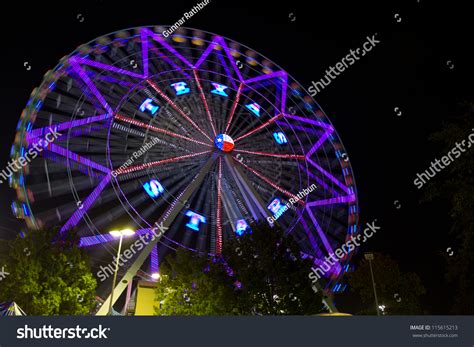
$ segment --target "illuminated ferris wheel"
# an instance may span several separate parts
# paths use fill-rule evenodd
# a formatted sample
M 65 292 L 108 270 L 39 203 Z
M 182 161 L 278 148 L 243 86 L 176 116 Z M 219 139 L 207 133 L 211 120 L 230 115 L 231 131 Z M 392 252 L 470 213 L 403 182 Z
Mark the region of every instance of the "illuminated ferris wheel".
M 357 231 L 358 211 L 356 189 L 351 168 L 335 129 L 321 109 L 287 73 L 265 57 L 238 43 L 210 33 L 184 27 L 165 38 L 161 33 L 168 27 L 140 27 L 109 34 L 80 47 L 46 74 L 40 86 L 34 90 L 19 122 L 11 156 L 16 160 L 53 130 L 61 135 L 42 149 L 39 156 L 20 172 L 12 174 L 9 182 L 18 194 L 12 208 L 17 217 L 24 219 L 28 229 L 60 225 L 60 234 L 75 232 L 80 236 L 80 246 L 88 248 L 99 262 L 110 261 L 116 241 L 107 231 L 125 226 L 137 231 L 132 238 L 150 237 L 154 226 L 161 225 L 166 232 L 143 247 L 123 269 L 122 278 L 115 290 L 120 294 L 139 271 L 151 276 L 158 271 L 159 261 L 167 253 L 180 247 L 211 256 L 220 255 L 226 241 L 248 232 L 254 221 L 277 223 L 299 243 L 303 257 L 311 257 L 316 265 Z M 348 259 L 335 265 L 327 275 L 326 290 L 340 291 L 340 280 Z

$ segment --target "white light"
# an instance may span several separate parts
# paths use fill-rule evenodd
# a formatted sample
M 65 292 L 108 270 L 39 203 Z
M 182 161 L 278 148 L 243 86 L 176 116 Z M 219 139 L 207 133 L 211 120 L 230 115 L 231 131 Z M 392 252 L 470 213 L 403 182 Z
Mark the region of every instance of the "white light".
M 121 236 L 121 232 L 117 230 L 112 230 L 114 231 L 110 231 L 109 234 L 114 237 L 117 238 Z
M 125 236 L 131 236 L 135 234 L 135 231 L 131 229 L 125 229 L 120 232 Z
M 158 278 L 159 280 L 161 276 L 160 275 L 158 272 L 156 272 L 151 275 L 152 279 L 158 280 Z
M 118 238 L 122 236 L 130 236 L 135 234 L 135 231 L 131 229 L 125 229 L 123 230 L 114 230 L 109 232 L 110 235 L 116 238 Z

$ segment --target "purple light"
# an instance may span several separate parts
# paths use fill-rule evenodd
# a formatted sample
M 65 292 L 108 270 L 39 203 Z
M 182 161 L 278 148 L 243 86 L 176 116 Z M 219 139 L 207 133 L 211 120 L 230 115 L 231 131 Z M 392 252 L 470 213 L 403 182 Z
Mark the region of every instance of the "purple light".
M 349 189 L 332 175 L 325 170 L 313 161 L 311 159 L 307 158 L 307 162 L 308 162 L 312 165 L 318 170 L 325 176 L 338 186 L 348 194 L 350 194 L 350 193 Z
M 353 195 L 341 196 L 340 196 L 333 198 L 321 200 L 309 202 L 307 205 L 309 207 L 326 205 L 342 203 L 354 202 L 356 199 L 355 194 L 351 194 Z
M 76 62 L 82 65 L 87 65 L 100 69 L 106 70 L 112 72 L 130 76 L 135 78 L 142 79 L 144 78 L 144 76 L 131 71 L 115 67 L 111 65 L 98 62 L 76 56 L 71 58 L 70 59 L 70 60 L 74 59 L 74 62 Z
M 98 197 L 103 190 L 109 182 L 112 176 L 109 174 L 104 177 L 104 178 L 92 192 L 83 202 L 69 219 L 63 226 L 60 231 L 60 234 L 77 225 L 89 208 L 97 201 Z
M 71 128 L 85 125 L 91 123 L 100 121 L 111 117 L 110 113 L 97 116 L 89 117 L 81 119 L 57 124 L 46 127 L 35 129 L 30 131 L 27 135 L 27 139 L 29 140 L 36 137 L 43 136 L 47 133 L 51 132 L 52 129 L 56 129 L 56 131 L 60 131 Z
M 147 32 L 141 29 L 140 33 L 142 44 L 142 56 L 143 74 L 143 78 L 148 78 L 149 71 L 148 64 L 148 45 L 149 47 Z
M 193 68 L 193 65 L 183 56 L 178 52 L 171 46 L 158 35 L 146 28 L 143 28 L 142 31 L 146 34 L 151 37 L 156 41 L 158 42 L 165 48 L 172 53 L 180 60 L 190 68 Z
M 107 113 L 112 114 L 113 114 L 113 111 L 106 101 L 102 95 L 91 80 L 77 62 L 75 58 L 76 57 L 73 57 L 69 59 L 70 64 L 73 69 L 81 78 L 105 109 Z
M 328 129 L 318 140 L 309 151 L 306 155 L 309 158 L 327 139 L 332 133 L 333 131 L 333 129 Z
M 152 278 L 156 280 L 157 279 L 159 278 L 159 263 L 158 248 L 158 244 L 156 244 L 153 248 L 151 253 L 150 256 L 150 271 L 152 275 Z
M 98 170 L 107 174 L 111 172 L 111 170 L 105 167 L 86 158 L 78 155 L 77 154 L 57 145 L 50 143 L 46 149 L 52 152 L 56 153 L 65 157 L 68 159 L 75 161 L 79 163 L 87 166 L 94 169 Z

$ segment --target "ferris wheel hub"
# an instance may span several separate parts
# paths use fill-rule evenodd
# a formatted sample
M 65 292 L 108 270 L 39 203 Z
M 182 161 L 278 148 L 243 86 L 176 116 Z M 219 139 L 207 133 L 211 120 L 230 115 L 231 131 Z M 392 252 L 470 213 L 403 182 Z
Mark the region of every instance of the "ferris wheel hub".
M 229 135 L 225 134 L 218 134 L 215 139 L 214 142 L 215 146 L 220 150 L 224 152 L 230 152 L 233 150 L 234 146 L 234 142 L 232 138 Z

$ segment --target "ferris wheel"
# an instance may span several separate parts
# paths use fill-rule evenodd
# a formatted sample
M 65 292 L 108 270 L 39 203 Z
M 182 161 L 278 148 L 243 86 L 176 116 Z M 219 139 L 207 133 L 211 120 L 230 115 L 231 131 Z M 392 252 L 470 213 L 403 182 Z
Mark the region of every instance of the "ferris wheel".
M 167 26 L 133 28 L 103 36 L 80 47 L 46 74 L 40 86 L 34 90 L 19 122 L 11 155 L 14 160 L 26 155 L 35 143 L 43 143 L 39 155 L 21 170 L 11 175 L 10 184 L 18 194 L 12 205 L 14 215 L 25 220 L 28 229 L 60 225 L 60 234 L 75 232 L 80 236 L 80 246 L 89 249 L 102 263 L 111 259 L 117 241 L 107 232 L 126 225 L 136 231 L 132 238 L 150 237 L 159 224 L 163 232 L 144 246 L 123 269 L 124 273 L 115 291 L 121 293 L 139 271 L 153 277 L 164 255 L 180 247 L 211 256 L 219 256 L 228 240 L 250 231 L 253 222 L 260 221 L 281 226 L 300 246 L 302 256 L 312 258 L 316 266 L 357 231 L 358 213 L 356 189 L 351 167 L 343 146 L 332 124 L 318 105 L 290 75 L 269 59 L 241 44 L 211 33 L 189 28 L 181 28 L 167 37 L 162 35 Z M 341 288 L 340 280 L 349 258 L 331 268 L 325 280 L 326 290 L 336 291 Z M 52 141 L 44 142 L 51 131 L 60 134 Z

